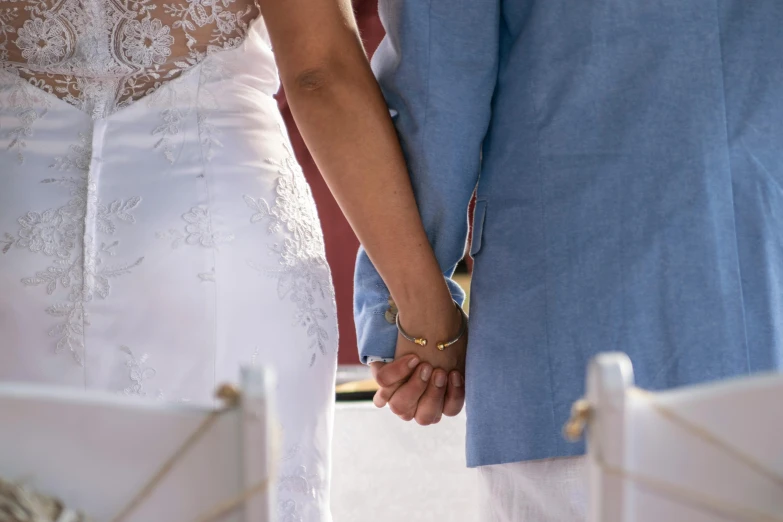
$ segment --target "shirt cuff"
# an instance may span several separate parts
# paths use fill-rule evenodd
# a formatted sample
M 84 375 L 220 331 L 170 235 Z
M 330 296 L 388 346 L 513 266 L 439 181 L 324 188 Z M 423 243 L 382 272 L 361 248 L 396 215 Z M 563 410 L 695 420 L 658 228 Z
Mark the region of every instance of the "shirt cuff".
M 375 362 L 389 363 L 393 362 L 394 358 L 389 358 L 374 356 L 367 356 L 366 359 L 366 364 L 369 365 Z
M 356 268 L 354 291 L 354 317 L 357 330 L 357 340 L 361 362 L 365 364 L 375 361 L 389 362 L 394 359 L 398 334 L 393 314 L 391 314 L 389 292 L 379 275 L 362 249 L 360 249 Z M 465 294 L 458 284 L 450 278 L 446 280 L 453 298 L 458 304 L 463 305 Z

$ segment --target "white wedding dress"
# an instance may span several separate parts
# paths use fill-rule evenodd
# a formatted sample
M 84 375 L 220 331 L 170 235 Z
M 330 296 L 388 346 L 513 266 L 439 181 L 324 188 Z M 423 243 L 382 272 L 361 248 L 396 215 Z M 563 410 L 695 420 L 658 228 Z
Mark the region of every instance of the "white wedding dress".
M 282 462 L 279 468 L 279 522 L 329 521 L 330 453 L 337 343 L 335 305 L 322 237 L 311 192 L 293 155 L 273 95 L 280 85 L 267 31 L 252 0 L 1 0 L 0 5 L 0 380 L 27 381 L 88 388 L 169 401 L 209 401 L 217 383 L 237 380 L 239 365 L 257 363 L 275 367 L 279 378 L 278 413 L 283 426 Z

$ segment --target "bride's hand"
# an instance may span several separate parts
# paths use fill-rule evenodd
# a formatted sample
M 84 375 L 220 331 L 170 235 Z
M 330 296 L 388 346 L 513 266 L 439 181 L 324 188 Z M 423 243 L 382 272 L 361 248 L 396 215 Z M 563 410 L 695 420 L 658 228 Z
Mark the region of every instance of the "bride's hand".
M 421 425 L 427 425 L 439 422 L 442 415 L 453 416 L 460 412 L 464 404 L 464 375 L 467 340 L 465 333 L 458 342 L 442 351 L 437 349 L 434 342 L 422 347 L 398 336 L 395 361 L 388 364 L 372 363 L 373 374 L 380 387 L 374 399 L 375 406 L 382 407 L 388 404 L 393 413 L 407 421 L 414 419 Z M 439 326 L 425 329 L 430 331 L 453 332 L 449 334 L 442 334 L 432 339 L 443 339 L 448 338 L 461 329 L 462 316 L 452 305 L 452 311 L 445 321 L 429 321 L 424 317 L 416 315 L 414 320 L 410 321 L 412 325 L 435 324 Z M 420 325 L 418 329 L 409 331 L 425 331 Z

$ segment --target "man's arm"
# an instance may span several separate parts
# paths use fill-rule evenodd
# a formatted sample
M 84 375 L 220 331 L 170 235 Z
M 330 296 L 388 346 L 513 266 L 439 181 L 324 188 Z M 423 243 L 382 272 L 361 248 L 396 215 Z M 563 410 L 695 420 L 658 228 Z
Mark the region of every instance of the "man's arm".
M 393 116 L 411 175 L 413 187 L 426 232 L 454 298 L 461 303 L 465 296 L 456 283 L 450 279 L 464 253 L 468 230 L 467 209 L 479 175 L 481 146 L 489 124 L 492 98 L 497 78 L 500 17 L 500 0 L 379 0 L 379 12 L 387 34 L 373 58 L 373 67 Z M 394 358 L 397 339 L 396 327 L 387 319 L 389 293 L 363 248 L 358 255 L 355 282 L 355 314 L 360 354 L 363 361 Z M 428 334 L 438 320 L 426 292 L 411 292 L 416 297 L 409 302 L 397 303 L 406 330 L 421 335 Z

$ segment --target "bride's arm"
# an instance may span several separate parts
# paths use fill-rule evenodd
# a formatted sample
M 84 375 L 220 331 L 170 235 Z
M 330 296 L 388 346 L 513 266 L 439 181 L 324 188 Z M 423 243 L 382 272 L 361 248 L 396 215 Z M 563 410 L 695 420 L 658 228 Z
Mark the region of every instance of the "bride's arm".
M 402 152 L 385 102 L 371 70 L 358 33 L 350 0 L 261 0 L 261 9 L 271 37 L 277 63 L 295 121 L 316 163 L 349 222 L 390 291 L 408 330 L 432 339 L 450 339 L 459 323 L 448 288 L 422 226 Z

